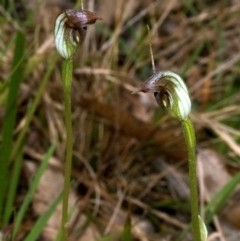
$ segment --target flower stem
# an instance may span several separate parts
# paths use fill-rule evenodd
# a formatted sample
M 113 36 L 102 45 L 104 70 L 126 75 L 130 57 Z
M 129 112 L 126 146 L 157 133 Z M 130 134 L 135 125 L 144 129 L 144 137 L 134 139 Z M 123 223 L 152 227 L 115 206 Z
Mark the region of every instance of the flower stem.
M 193 124 L 190 118 L 188 117 L 187 119 L 182 121 L 182 127 L 188 151 L 189 174 L 190 190 L 191 207 L 192 223 L 192 227 L 194 239 L 196 241 L 201 241 L 200 230 L 198 216 L 198 192 L 197 185 L 196 164 L 196 146 L 195 133 L 194 129 Z
M 65 121 L 67 137 L 66 152 L 65 167 L 64 188 L 63 192 L 62 215 L 62 224 L 61 228 L 62 232 L 62 239 L 63 241 L 67 241 L 68 239 L 68 202 L 70 186 L 71 171 L 72 163 L 72 152 L 73 140 L 72 131 L 71 110 L 71 97 L 72 75 L 72 60 L 70 59 L 66 59 L 68 60 L 64 60 L 63 64 L 62 75 L 63 79 L 64 95 L 64 109 Z

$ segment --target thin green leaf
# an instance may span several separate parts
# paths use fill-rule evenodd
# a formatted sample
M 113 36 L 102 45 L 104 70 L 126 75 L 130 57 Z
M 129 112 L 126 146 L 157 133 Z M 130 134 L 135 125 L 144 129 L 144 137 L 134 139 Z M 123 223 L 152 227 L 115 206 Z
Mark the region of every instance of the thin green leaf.
M 5 227 L 8 223 L 14 208 L 13 206 L 16 194 L 20 176 L 23 158 L 23 147 L 22 147 L 17 158 L 16 159 L 14 163 L 13 170 L 11 174 L 10 182 L 10 186 L 8 190 L 5 208 L 4 216 L 3 220 L 3 224 Z
M 212 219 L 215 214 L 219 211 L 226 202 L 229 197 L 232 193 L 236 187 L 240 182 L 240 172 L 234 176 L 211 200 L 206 207 L 205 211 L 206 215 L 206 222 L 209 223 Z
M 18 92 L 20 84 L 22 80 L 23 72 L 23 65 L 22 61 L 24 54 L 25 38 L 22 32 L 18 32 L 16 36 L 15 45 L 14 59 L 13 60 L 12 69 L 15 70 L 12 75 L 10 80 L 8 97 L 7 104 L 6 113 L 4 118 L 2 140 L 2 144 L 0 150 L 0 168 L 1 172 L 0 179 L 0 217 L 2 217 L 3 212 L 4 200 L 8 183 L 8 171 L 9 161 L 11 150 L 13 132 L 15 125 L 16 120 L 17 104 Z
M 34 181 L 32 181 L 27 194 L 21 207 L 16 217 L 15 223 L 14 224 L 13 235 L 13 239 L 14 239 L 18 231 L 22 221 L 30 203 L 37 188 L 41 177 L 47 167 L 49 160 L 53 153 L 55 149 L 56 145 L 56 143 L 53 143 L 51 147 L 50 147 L 37 171 L 33 180 Z
M 38 220 L 35 224 L 31 231 L 28 235 L 24 240 L 27 241 L 33 241 L 37 240 L 37 239 L 41 233 L 43 229 L 46 225 L 47 222 L 56 209 L 57 205 L 60 203 L 62 196 L 62 194 L 60 194 L 55 200 L 49 208 Z
M 26 119 L 25 124 L 20 133 L 13 148 L 11 155 L 11 160 L 14 159 L 18 152 L 22 142 L 27 132 L 29 126 L 31 122 L 33 116 L 38 105 L 44 90 L 45 90 L 46 85 L 49 78 L 55 66 L 56 62 L 58 56 L 56 54 L 51 60 L 51 61 L 47 70 L 43 77 L 41 84 L 36 94 L 33 102 L 26 116 Z

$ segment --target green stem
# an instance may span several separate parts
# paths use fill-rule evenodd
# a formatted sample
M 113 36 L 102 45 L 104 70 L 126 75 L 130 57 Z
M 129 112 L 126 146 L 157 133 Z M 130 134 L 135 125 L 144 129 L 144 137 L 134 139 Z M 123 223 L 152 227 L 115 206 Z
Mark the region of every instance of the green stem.
M 64 186 L 63 195 L 62 220 L 62 239 L 63 241 L 67 241 L 68 239 L 68 201 L 70 186 L 71 171 L 72 163 L 72 152 L 73 140 L 72 131 L 71 110 L 71 97 L 72 75 L 72 61 L 73 60 L 69 59 L 68 60 L 64 60 L 63 65 L 63 69 L 62 74 L 63 78 L 64 96 L 64 109 L 65 121 L 67 137 L 66 151 L 65 168 Z
M 197 184 L 196 163 L 196 146 L 195 133 L 194 129 L 193 124 L 190 118 L 187 119 L 183 121 L 182 122 L 182 127 L 188 151 L 189 174 L 190 190 L 191 207 L 192 223 L 192 227 L 194 239 L 196 241 L 201 241 L 200 230 L 199 222 L 198 217 L 198 191 Z

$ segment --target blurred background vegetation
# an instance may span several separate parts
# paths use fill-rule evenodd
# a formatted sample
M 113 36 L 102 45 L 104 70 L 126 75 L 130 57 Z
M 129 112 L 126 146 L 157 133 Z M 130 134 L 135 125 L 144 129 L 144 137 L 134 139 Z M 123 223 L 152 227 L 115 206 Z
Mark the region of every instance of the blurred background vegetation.
M 201 214 L 204 218 L 204 208 L 218 192 L 223 196 L 221 204 L 214 212 L 215 217 L 208 222 L 209 240 L 234 241 L 240 238 L 240 219 L 239 188 L 236 181 L 229 192 L 222 188 L 239 172 L 240 141 L 240 80 L 240 28 L 239 23 L 240 1 L 236 0 L 189 0 L 185 1 L 169 0 L 84 0 L 84 9 L 92 11 L 104 19 L 89 27 L 83 47 L 74 58 L 74 67 L 72 97 L 74 144 L 72 179 L 72 191 L 70 197 L 71 220 L 69 224 L 70 240 L 134 240 L 145 241 L 192 240 L 188 227 L 190 220 L 190 212 L 186 148 L 184 143 L 180 125 L 160 110 L 151 94 L 132 94 L 137 87 L 153 73 L 148 43 L 152 44 L 156 70 L 171 70 L 181 75 L 188 85 L 193 105 L 191 114 L 196 130 Z M 61 57 L 56 53 L 53 36 L 53 29 L 57 15 L 66 8 L 80 8 L 80 1 L 45 0 L 1 0 L 0 13 L 0 124 L 1 131 L 0 164 L 0 240 L 56 240 L 60 224 L 61 207 L 57 206 L 62 189 L 66 139 L 63 112 L 63 95 L 61 79 Z M 147 25 L 151 28 L 148 35 Z M 127 231 L 130 226 L 131 236 Z

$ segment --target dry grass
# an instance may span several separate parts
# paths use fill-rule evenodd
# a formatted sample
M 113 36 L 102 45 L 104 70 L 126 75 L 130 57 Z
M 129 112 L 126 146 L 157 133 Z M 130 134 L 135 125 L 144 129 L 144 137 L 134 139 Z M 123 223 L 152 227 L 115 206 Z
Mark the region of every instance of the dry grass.
M 73 126 L 74 134 L 74 164 L 72 174 L 77 199 L 75 220 L 70 227 L 72 240 L 95 240 L 104 234 L 114 233 L 122 229 L 128 216 L 132 219 L 134 226 L 133 233 L 136 240 L 174 240 L 189 222 L 188 192 L 186 162 L 186 151 L 179 123 L 172 120 L 158 109 L 152 96 L 135 95 L 131 94 L 140 83 L 152 74 L 147 23 L 150 27 L 156 70 L 169 69 L 182 75 L 189 86 L 193 103 L 193 111 L 192 116 L 197 129 L 198 148 L 213 148 L 230 160 L 229 164 L 238 168 L 240 155 L 238 121 L 239 123 L 239 86 L 240 34 L 239 21 L 240 5 L 238 1 L 197 1 L 158 0 L 138 1 L 134 0 L 104 1 L 85 0 L 85 8 L 95 12 L 105 19 L 89 29 L 83 49 L 79 51 L 74 61 L 74 79 L 72 95 Z M 18 116 L 18 125 L 15 132 L 16 137 L 22 127 L 28 106 L 39 86 L 51 59 L 56 52 L 52 33 L 55 19 L 60 10 L 60 6 L 65 7 L 72 4 L 61 1 L 61 5 L 51 1 L 43 2 L 35 13 L 31 17 L 31 12 L 36 7 L 31 0 L 25 6 L 15 3 L 16 13 L 12 15 L 0 8 L 2 21 L 0 45 L 1 53 L 0 78 L 4 83 L 11 73 L 11 64 L 14 46 L 11 41 L 17 29 L 23 30 L 27 38 L 25 79 L 22 83 L 19 97 Z M 28 132 L 25 148 L 25 160 L 36 163 L 41 160 L 49 145 L 56 140 L 58 144 L 51 166 L 55 172 L 61 173 L 63 168 L 65 141 L 63 110 L 63 97 L 61 79 L 61 59 L 59 58 L 45 90 Z M 57 230 L 52 226 L 45 229 L 42 241 L 53 236 Z M 82 232 L 76 229 L 83 214 L 87 220 Z M 34 218 L 29 215 L 24 222 L 25 231 L 31 229 L 31 223 Z M 4 94 L 0 95 L 0 103 L 4 108 Z M 29 169 L 25 166 L 22 176 L 28 175 Z M 0 111 L 0 124 L 4 111 L 3 107 Z M 51 192 L 51 182 L 46 192 Z M 19 190 L 19 200 L 24 198 Z M 21 20 L 19 25 L 16 14 Z M 228 235 L 225 240 L 232 240 Z M 29 20 L 23 25 L 23 20 Z

